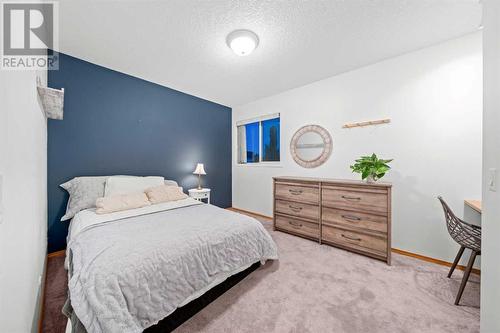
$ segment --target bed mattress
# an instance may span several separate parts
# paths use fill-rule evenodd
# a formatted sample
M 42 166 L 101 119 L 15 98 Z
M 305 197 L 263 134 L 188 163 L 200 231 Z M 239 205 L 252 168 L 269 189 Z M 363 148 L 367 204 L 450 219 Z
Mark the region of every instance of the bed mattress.
M 73 333 L 88 332 L 140 332 L 153 325 L 180 307 L 199 296 L 228 277 L 245 269 L 255 262 L 278 258 L 277 247 L 261 223 L 250 217 L 188 199 L 116 213 L 99 215 L 92 210 L 81 211 L 72 221 L 68 238 L 67 257 L 69 281 L 69 299 L 71 307 L 81 325 L 74 325 Z

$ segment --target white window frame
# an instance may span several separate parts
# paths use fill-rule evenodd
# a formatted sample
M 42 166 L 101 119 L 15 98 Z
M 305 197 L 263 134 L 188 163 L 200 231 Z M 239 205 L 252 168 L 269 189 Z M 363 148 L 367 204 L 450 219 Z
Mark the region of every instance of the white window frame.
M 259 162 L 241 163 L 236 160 L 236 166 L 271 166 L 280 167 L 282 159 L 282 150 L 281 152 L 282 141 L 281 118 L 280 113 L 273 113 L 275 114 L 270 114 L 253 118 L 242 120 L 236 122 L 236 131 L 238 131 L 238 127 L 257 122 L 259 123 Z M 280 161 L 262 161 L 263 144 L 262 135 L 263 133 L 262 122 L 268 120 L 278 118 L 280 119 L 280 133 L 279 137 L 280 141 Z M 239 144 L 237 141 L 236 147 L 238 155 L 238 148 Z

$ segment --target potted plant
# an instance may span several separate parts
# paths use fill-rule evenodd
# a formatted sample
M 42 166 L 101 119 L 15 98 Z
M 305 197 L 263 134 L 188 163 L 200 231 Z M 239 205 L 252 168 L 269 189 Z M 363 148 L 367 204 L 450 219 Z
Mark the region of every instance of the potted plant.
M 355 164 L 350 166 L 353 173 L 360 173 L 363 180 L 365 180 L 365 178 L 367 182 L 374 182 L 378 180 L 383 177 L 390 168 L 388 164 L 394 159 L 383 160 L 385 159 L 379 159 L 375 153 L 370 156 L 362 156 L 358 159 L 355 160 Z

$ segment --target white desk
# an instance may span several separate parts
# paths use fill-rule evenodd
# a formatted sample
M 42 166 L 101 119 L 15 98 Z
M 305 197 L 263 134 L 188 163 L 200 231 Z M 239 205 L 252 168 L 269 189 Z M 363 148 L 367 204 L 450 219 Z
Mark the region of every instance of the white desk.
M 482 211 L 481 202 L 480 200 L 466 199 L 468 200 L 464 200 L 464 213 L 463 218 L 466 222 L 471 223 L 475 225 L 481 225 L 481 217 Z
M 473 209 L 477 212 L 481 214 L 482 212 L 482 202 L 479 200 L 473 200 L 467 199 L 469 200 L 464 200 L 464 203 L 468 206 Z

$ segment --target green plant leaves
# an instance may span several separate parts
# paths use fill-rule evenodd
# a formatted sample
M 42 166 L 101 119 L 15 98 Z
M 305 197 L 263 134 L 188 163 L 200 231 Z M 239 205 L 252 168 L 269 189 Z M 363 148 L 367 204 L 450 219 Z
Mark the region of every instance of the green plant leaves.
M 354 164 L 349 166 L 353 173 L 360 173 L 363 180 L 371 176 L 375 180 L 377 180 L 385 176 L 385 175 L 390 169 L 389 163 L 393 161 L 393 159 L 379 159 L 375 153 L 370 156 L 361 156 L 360 158 L 356 159 Z

